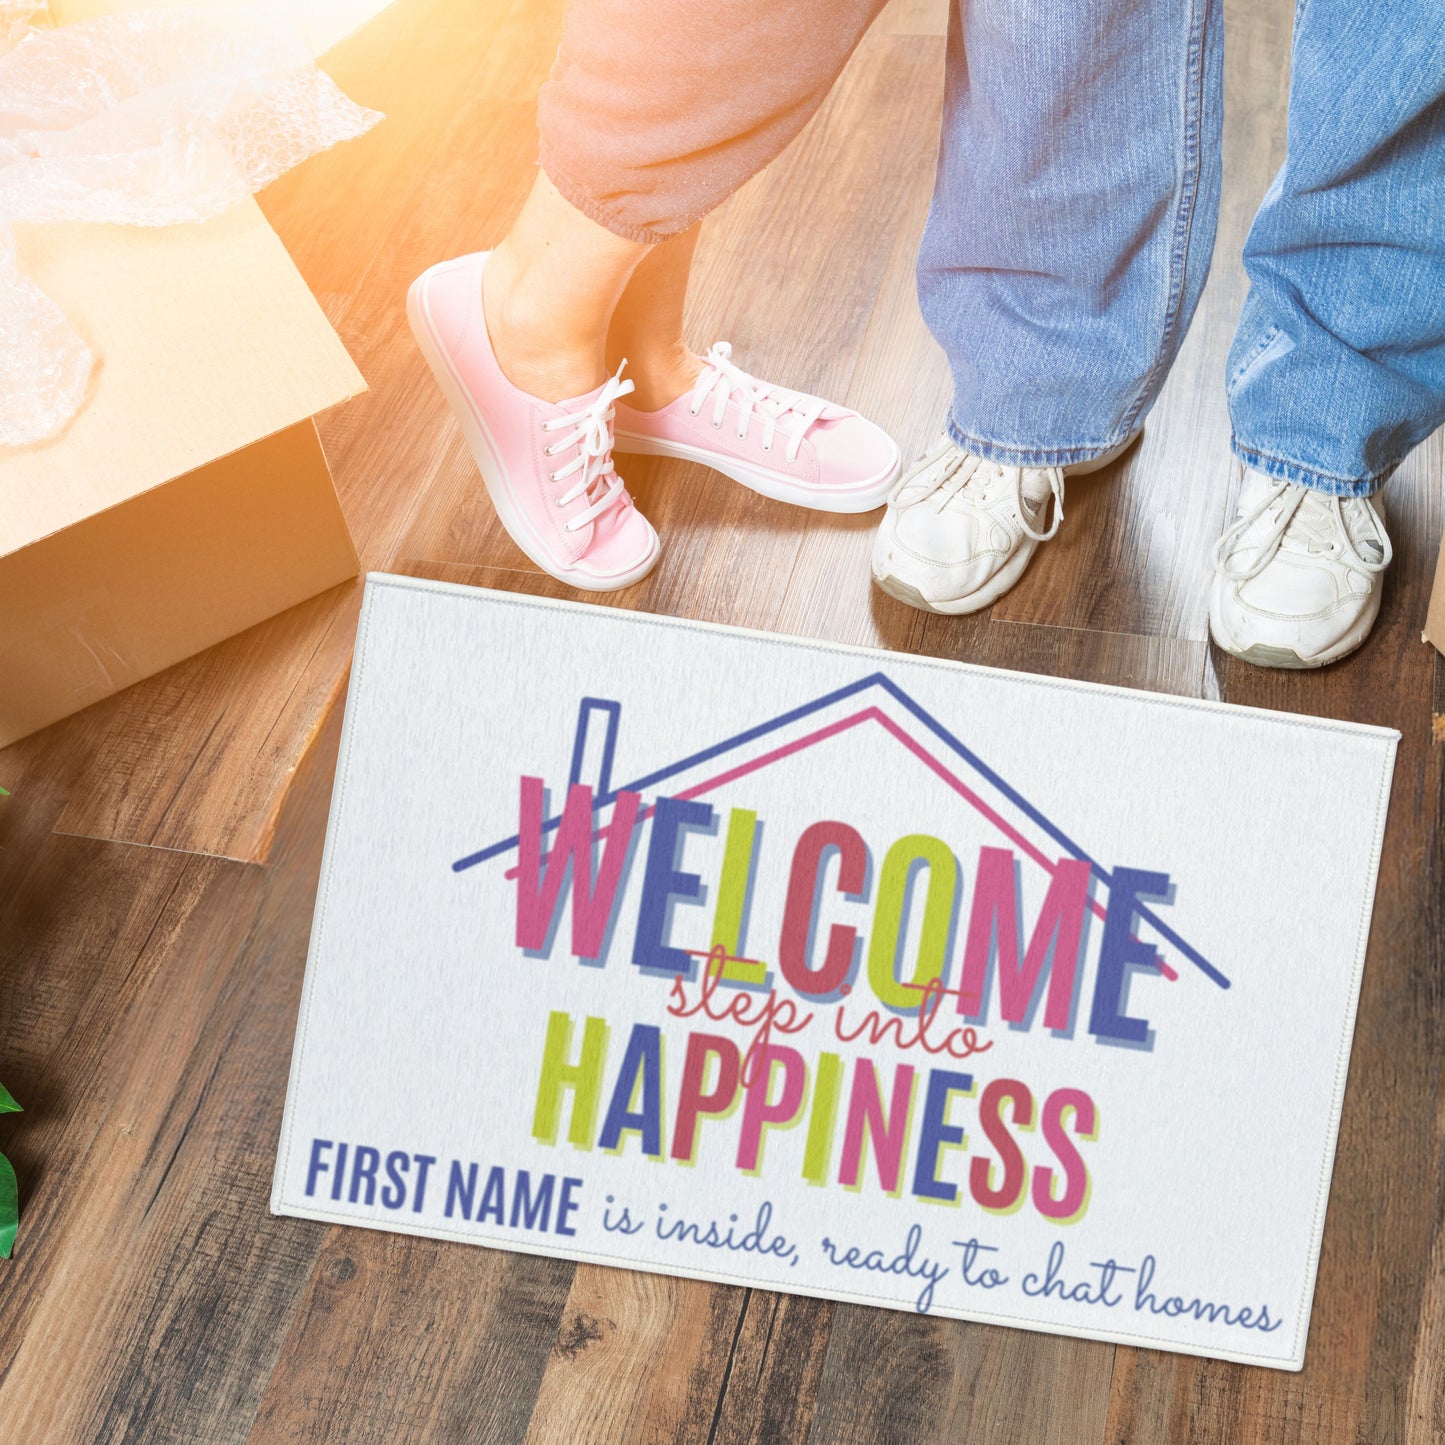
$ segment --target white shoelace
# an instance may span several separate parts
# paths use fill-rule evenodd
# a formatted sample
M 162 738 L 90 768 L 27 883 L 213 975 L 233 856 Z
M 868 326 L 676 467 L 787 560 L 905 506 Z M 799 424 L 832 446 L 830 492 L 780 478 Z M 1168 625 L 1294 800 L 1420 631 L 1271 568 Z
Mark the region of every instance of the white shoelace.
M 580 412 L 563 415 L 541 423 L 541 429 L 549 433 L 571 426 L 575 428 L 571 433 L 545 448 L 546 455 L 551 456 L 574 445 L 578 447 L 577 455 L 567 465 L 549 473 L 549 481 L 560 482 L 575 473 L 580 473 L 572 486 L 554 500 L 559 508 L 566 507 L 585 495 L 591 505 L 563 524 L 566 531 L 573 532 L 590 522 L 627 496 L 622 480 L 616 473 L 612 457 L 615 401 L 635 390 L 631 380 L 622 381 L 625 359 L 615 375 L 607 380 L 596 399 Z
M 1392 546 L 1373 509 L 1363 499 L 1332 497 L 1289 481 L 1281 481 L 1220 536 L 1212 554 L 1216 572 L 1239 583 L 1257 577 L 1284 547 L 1311 555 L 1340 555 L 1347 552 L 1353 564 L 1370 575 L 1384 571 L 1392 559 Z M 1230 557 L 1236 545 L 1273 508 L 1269 530 L 1257 540 L 1258 552 L 1253 562 L 1241 570 L 1230 565 Z M 1366 520 L 1373 536 L 1358 544 L 1349 527 L 1346 506 L 1353 503 L 1357 522 Z M 1378 560 L 1364 557 L 1359 545 L 1374 545 L 1381 551 Z
M 927 463 L 940 466 L 931 490 L 911 499 L 910 505 L 934 499 L 934 510 L 941 513 L 956 499 L 985 509 L 992 503 L 996 488 L 1012 486 L 1014 510 L 1022 531 L 1035 542 L 1049 541 L 1057 534 L 1063 519 L 1064 485 L 1062 468 L 1035 468 L 1047 476 L 1054 503 L 1052 522 L 1047 531 L 1036 530 L 1031 523 L 1023 491 L 1024 468 L 1006 467 L 964 451 L 945 436 L 925 459 Z M 907 490 L 910 481 L 916 485 L 920 478 L 916 472 L 911 479 L 905 478 L 898 495 Z
M 736 395 L 738 402 L 737 438 L 746 439 L 754 411 L 762 419 L 763 451 L 771 451 L 779 422 L 788 417 L 788 443 L 785 454 L 790 463 L 796 461 L 799 448 L 807 432 L 819 419 L 827 404 L 824 400 L 787 392 L 769 384 L 759 382 L 731 362 L 731 343 L 717 342 L 704 357 L 704 366 L 692 393 L 689 413 L 697 416 L 710 396 L 714 401 L 712 425 L 720 429 L 724 424 L 728 402 Z

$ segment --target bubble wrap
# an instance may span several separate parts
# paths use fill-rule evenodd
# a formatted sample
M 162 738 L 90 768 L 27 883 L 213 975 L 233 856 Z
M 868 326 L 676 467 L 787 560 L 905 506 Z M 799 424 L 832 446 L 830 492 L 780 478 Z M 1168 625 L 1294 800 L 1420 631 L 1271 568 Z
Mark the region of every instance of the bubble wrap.
M 95 222 L 155 227 L 204 220 L 232 206 L 314 153 L 363 133 L 382 117 L 351 102 L 315 64 L 306 46 L 275 11 L 220 12 L 185 9 L 131 11 L 48 30 L 29 24 L 39 7 L 19 0 L 0 0 L 0 446 L 25 445 L 56 435 L 82 405 L 94 359 L 63 313 L 16 265 L 11 223 Z

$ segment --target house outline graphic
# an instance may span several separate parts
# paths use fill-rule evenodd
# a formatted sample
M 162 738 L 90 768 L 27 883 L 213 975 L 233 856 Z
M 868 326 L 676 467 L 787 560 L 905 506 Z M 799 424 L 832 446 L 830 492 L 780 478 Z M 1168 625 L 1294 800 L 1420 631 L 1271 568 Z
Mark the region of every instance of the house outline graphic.
M 584 696 L 581 700 L 567 787 L 580 782 L 591 719 L 601 713 L 606 731 L 592 806 L 594 814 L 611 805 L 622 791 L 641 795 L 673 779 L 876 688 L 900 706 L 952 754 L 1000 794 L 1071 857 L 1088 862 L 1095 878 L 1112 888 L 1112 874 L 882 671 L 874 672 L 631 781 L 613 787 L 611 779 L 622 705 L 613 700 Z M 672 795 L 681 799 L 696 798 L 744 774 L 761 769 L 862 723 L 876 722 L 1038 864 L 1051 872 L 1055 864 L 884 710 L 874 704 Z M 1159 936 L 1221 989 L 1229 989 L 1231 980 L 1146 906 L 1137 903 L 1135 914 L 1153 927 Z M 452 862 L 453 872 L 461 873 L 517 848 L 519 837 L 515 834 Z M 560 814 L 543 820 L 543 834 L 553 831 L 561 821 Z M 1178 976 L 1161 958 L 1160 970 L 1172 979 Z M 1090 908 L 1102 917 L 1103 907 L 1091 897 Z M 639 812 L 639 822 L 651 814 L 649 805 Z

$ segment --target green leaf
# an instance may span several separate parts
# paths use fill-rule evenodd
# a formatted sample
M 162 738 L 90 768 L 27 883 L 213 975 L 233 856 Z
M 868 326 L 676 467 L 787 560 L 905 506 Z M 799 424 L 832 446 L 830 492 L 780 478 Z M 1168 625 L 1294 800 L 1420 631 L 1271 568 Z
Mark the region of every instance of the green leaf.
M 13 1168 L 4 1156 L 0 1154 L 0 1258 L 10 1259 L 16 1235 L 18 1219 L 18 1193 L 16 1177 Z
M 22 1108 L 5 1087 L 0 1084 L 0 1113 L 23 1112 Z
M 9 796 L 8 790 L 0 786 L 0 796 Z

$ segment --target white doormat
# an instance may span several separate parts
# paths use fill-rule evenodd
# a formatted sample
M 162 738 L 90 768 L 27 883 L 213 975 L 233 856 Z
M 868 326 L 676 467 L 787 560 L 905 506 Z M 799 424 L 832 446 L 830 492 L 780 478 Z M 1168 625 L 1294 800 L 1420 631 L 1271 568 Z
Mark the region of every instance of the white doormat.
M 1290 1368 L 1301 1367 L 1397 736 L 1386 731 L 387 576 L 371 577 L 362 613 L 273 1195 L 278 1213 Z

